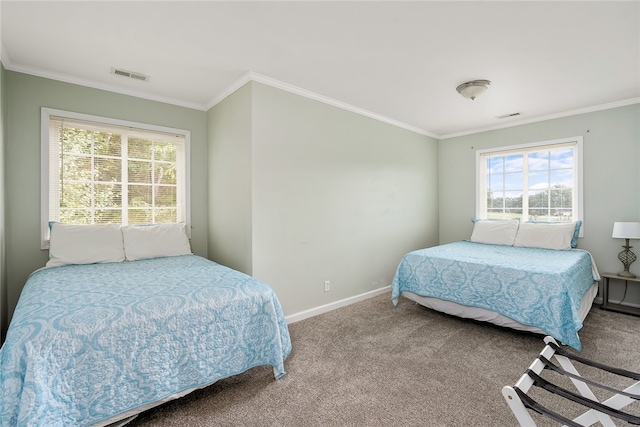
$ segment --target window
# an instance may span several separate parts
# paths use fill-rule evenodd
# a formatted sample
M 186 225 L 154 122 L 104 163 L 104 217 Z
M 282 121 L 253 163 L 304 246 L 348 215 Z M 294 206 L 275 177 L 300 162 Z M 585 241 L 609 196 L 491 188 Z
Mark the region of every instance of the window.
M 48 248 L 49 221 L 57 221 L 73 224 L 101 224 L 114 223 L 123 224 L 189 222 L 187 171 L 188 162 L 189 132 L 185 131 L 43 108 L 42 113 L 42 249 Z
M 519 218 L 523 220 L 570 222 L 582 219 L 582 137 L 478 151 L 476 156 L 477 160 L 477 184 L 476 217 L 495 219 L 502 218 Z

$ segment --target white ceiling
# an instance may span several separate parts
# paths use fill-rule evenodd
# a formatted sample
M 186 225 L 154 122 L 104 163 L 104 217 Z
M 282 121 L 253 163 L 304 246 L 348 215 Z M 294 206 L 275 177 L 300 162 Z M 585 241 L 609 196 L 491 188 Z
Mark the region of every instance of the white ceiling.
M 385 1 L 253 2 L 175 1 L 109 2 L 11 1 L 0 1 L 2 61 L 7 69 L 206 110 L 250 79 L 277 86 L 435 137 L 441 138 L 581 112 L 640 102 L 640 1 L 495 1 Z M 461 97 L 454 88 L 473 78 L 492 80 L 490 89 L 474 101 Z M 112 67 L 150 75 L 148 83 L 111 74 Z M 519 117 L 498 120 L 495 116 L 522 111 Z

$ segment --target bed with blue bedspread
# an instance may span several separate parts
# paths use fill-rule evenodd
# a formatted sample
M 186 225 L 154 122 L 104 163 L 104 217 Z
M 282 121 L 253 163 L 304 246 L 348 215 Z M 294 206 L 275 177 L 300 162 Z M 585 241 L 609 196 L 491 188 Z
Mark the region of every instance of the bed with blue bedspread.
M 291 350 L 291 342 L 280 303 L 270 287 L 246 275 L 195 255 L 184 255 L 125 262 L 65 266 L 41 269 L 31 275 L 24 288 L 12 319 L 5 343 L 0 351 L 0 377 L 1 383 L 0 426 L 71 426 L 104 425 L 130 416 L 150 407 L 260 365 L 272 365 L 276 379 L 285 374 L 284 362 Z
M 431 308 L 464 317 L 487 321 L 501 325 L 550 335 L 562 342 L 579 350 L 581 346 L 578 333 L 596 295 L 599 276 L 591 255 L 586 251 L 578 249 L 558 250 L 479 243 L 470 241 L 460 241 L 452 243 L 411 252 L 402 258 L 392 283 L 392 302 L 397 305 L 399 296 L 403 295 Z

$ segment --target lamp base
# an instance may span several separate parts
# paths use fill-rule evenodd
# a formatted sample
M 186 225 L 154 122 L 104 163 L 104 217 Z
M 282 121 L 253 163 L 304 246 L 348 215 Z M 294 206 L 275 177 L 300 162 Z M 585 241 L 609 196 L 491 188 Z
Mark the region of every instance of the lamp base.
M 636 278 L 635 274 L 629 272 L 629 268 L 632 263 L 637 259 L 636 255 L 630 250 L 633 247 L 629 246 L 629 239 L 625 239 L 626 244 L 622 247 L 625 249 L 618 254 L 618 258 L 622 263 L 624 267 L 624 271 L 618 274 L 619 276 L 629 278 Z
M 636 275 L 628 271 L 624 271 L 617 274 L 617 275 L 621 277 L 632 278 L 636 278 Z

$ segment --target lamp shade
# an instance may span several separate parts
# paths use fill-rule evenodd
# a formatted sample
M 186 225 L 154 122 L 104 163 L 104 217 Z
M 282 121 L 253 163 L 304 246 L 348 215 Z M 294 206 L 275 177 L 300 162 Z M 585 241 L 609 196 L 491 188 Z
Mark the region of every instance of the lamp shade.
M 640 239 L 640 222 L 614 222 L 612 238 L 633 239 Z

